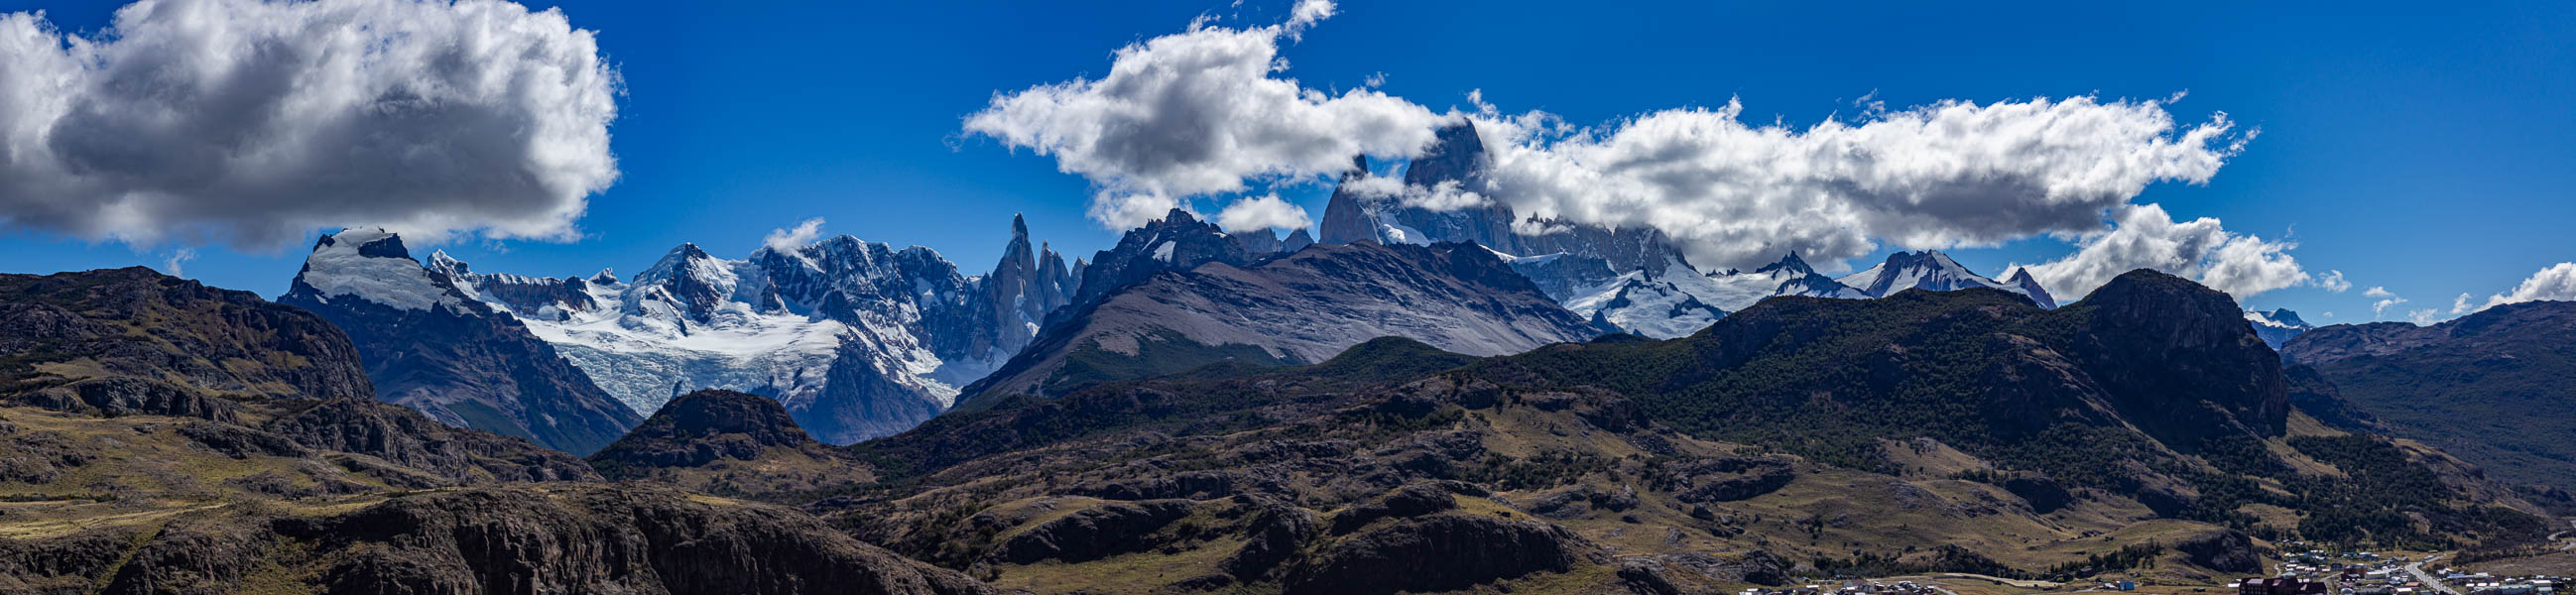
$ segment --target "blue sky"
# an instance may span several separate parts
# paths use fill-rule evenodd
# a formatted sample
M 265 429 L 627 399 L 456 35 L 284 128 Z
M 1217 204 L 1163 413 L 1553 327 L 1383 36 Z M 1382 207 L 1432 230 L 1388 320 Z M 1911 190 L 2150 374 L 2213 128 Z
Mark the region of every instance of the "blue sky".
M 2154 183 L 2131 202 L 2160 204 L 2176 218 L 2218 217 L 2230 231 L 2297 243 L 2288 254 L 2313 275 L 2339 269 L 2354 288 L 2334 293 L 2310 283 L 2247 297 L 2250 308 L 2291 307 L 2318 323 L 2369 320 L 2374 286 L 2410 300 L 2383 315 L 2450 304 L 2453 295 L 2502 293 L 2543 267 L 2575 258 L 2576 112 L 2576 5 L 2558 3 L 2399 5 L 2232 3 L 2143 7 L 1989 3 L 1972 9 L 1796 3 L 1545 4 L 1352 2 L 1278 51 L 1306 88 L 1347 90 L 1382 72 L 1382 91 L 1437 110 L 1468 105 L 1471 89 L 1506 112 L 1545 110 L 1576 124 L 1600 124 L 1656 110 L 1742 102 L 1745 121 L 1803 128 L 1829 117 L 1854 118 L 1863 95 L 1899 108 L 1956 99 L 1980 103 L 2093 94 L 2105 100 L 2188 96 L 2166 108 L 2187 125 L 2219 112 L 2260 133 L 2203 185 Z M 596 40 L 625 83 L 609 133 L 620 177 L 590 198 L 575 242 L 460 240 L 439 246 L 480 269 L 562 277 L 612 267 L 632 273 L 684 240 L 729 257 L 751 252 L 769 231 L 821 216 L 824 232 L 936 249 L 974 272 L 998 258 L 1011 213 L 1027 213 L 1033 235 L 1077 256 L 1112 244 L 1117 233 L 1084 216 L 1092 181 L 1058 171 L 1055 159 L 961 132 L 961 121 L 999 93 L 1106 73 L 1116 48 L 1175 32 L 1205 14 L 1218 26 L 1261 26 L 1285 19 L 1286 3 L 1148 2 L 1116 4 L 949 2 L 891 6 L 761 4 L 758 10 L 632 1 L 552 3 Z M 0 232 L 0 272 L 42 272 L 165 262 L 184 242 L 138 247 L 22 228 Z M 184 267 L 189 277 L 272 296 L 283 292 L 309 244 L 309 240 L 259 249 L 204 244 Z M 2051 260 L 2072 250 L 2065 241 L 2042 236 L 1991 247 L 1948 250 L 1968 266 L 1999 276 L 2005 263 Z M 57 28 L 89 32 L 105 25 L 117 3 L 0 3 L 0 12 L 43 10 Z M 1326 187 L 1309 183 L 1276 189 L 1319 216 Z M 1214 213 L 1224 197 L 1195 203 Z

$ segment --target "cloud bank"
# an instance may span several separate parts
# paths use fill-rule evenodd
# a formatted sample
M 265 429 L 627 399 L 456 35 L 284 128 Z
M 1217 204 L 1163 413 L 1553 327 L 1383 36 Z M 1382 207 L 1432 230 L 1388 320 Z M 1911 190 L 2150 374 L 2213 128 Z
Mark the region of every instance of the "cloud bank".
M 805 220 L 792 228 L 774 229 L 764 236 L 763 245 L 772 250 L 784 253 L 792 253 L 798 249 L 814 243 L 821 235 L 820 227 L 826 222 L 823 218 L 818 217 Z
M 1296 5 L 1291 20 L 1279 25 L 1233 29 L 1194 22 L 1182 33 L 1159 37 L 1116 50 L 1109 73 L 1098 80 L 1076 79 L 994 96 L 986 108 L 965 118 L 964 131 L 1056 158 L 1060 171 L 1083 175 L 1099 187 L 1089 211 L 1092 218 L 1114 228 L 1133 227 L 1160 217 L 1185 197 L 1245 191 L 1247 180 L 1336 174 L 1349 167 L 1355 155 L 1411 156 L 1433 141 L 1433 127 L 1445 118 L 1427 108 L 1372 90 L 1354 89 L 1335 96 L 1301 86 L 1295 79 L 1273 77 L 1287 66 L 1277 58 L 1280 39 L 1334 14 L 1332 3 L 1310 0 Z
M 1275 194 L 1242 199 L 1230 204 L 1217 215 L 1216 222 L 1223 231 L 1230 233 L 1278 228 L 1293 230 L 1312 226 L 1312 221 L 1305 210 L 1283 200 Z
M 1434 127 L 1463 118 L 1475 124 L 1491 155 L 1486 179 L 1475 187 L 1373 189 L 1431 209 L 1464 208 L 1498 200 L 1515 210 L 1523 234 L 1554 231 L 1534 221 L 1657 229 L 1677 240 L 1693 263 L 1714 269 L 1757 267 L 1793 250 L 1832 265 L 1890 246 L 1915 249 L 1985 246 L 2041 235 L 2068 238 L 2083 250 L 2033 272 L 2058 290 L 2079 293 L 2105 281 L 2108 266 L 2155 266 L 2215 283 L 2239 297 L 2312 281 L 2287 252 L 2294 245 L 2226 231 L 2217 219 L 2173 220 L 2159 207 L 2131 202 L 2152 183 L 2205 183 L 2254 136 L 2221 113 L 2199 122 L 2179 122 L 2167 109 L 2173 100 L 2108 100 L 2092 96 L 1980 102 L 1956 100 L 1892 111 L 1874 104 L 1856 119 L 1832 119 L 1804 128 L 1745 122 L 1743 104 L 1652 111 L 1595 126 L 1580 126 L 1543 111 L 1506 114 L 1471 92 L 1472 111 L 1438 111 L 1366 86 L 1335 95 L 1300 85 L 1279 55 L 1281 41 L 1335 13 L 1328 1 L 1302 0 L 1286 23 L 1233 29 L 1194 21 L 1185 30 L 1119 49 L 1105 77 L 1044 84 L 1001 94 L 965 120 L 964 131 L 1055 158 L 1059 169 L 1093 181 L 1092 218 L 1114 229 L 1137 225 L 1189 200 L 1244 192 L 1252 183 L 1323 181 L 1348 168 L 1355 155 L 1410 159 L 1428 147 Z
M 2534 301 L 2576 301 L 2576 262 L 2563 262 L 2542 269 L 2520 283 L 2511 290 L 2490 296 L 2483 305 L 2475 309 L 2480 310 L 2506 304 Z M 2454 314 L 2469 313 L 2470 294 L 2463 294 L 2454 302 Z
M 142 0 L 117 11 L 110 30 L 89 37 L 59 32 L 38 13 L 0 14 L 0 225 L 145 246 L 166 241 L 274 249 L 315 228 L 362 224 L 433 237 L 469 231 L 493 238 L 570 239 L 588 197 L 618 177 L 607 128 L 616 115 L 617 75 L 600 57 L 591 32 L 572 28 L 563 14 L 492 0 L 277 2 L 254 0 Z
M 2158 204 L 2118 205 L 2116 222 L 2108 229 L 2086 233 L 2074 238 L 2076 251 L 2060 259 L 2028 267 L 2032 273 L 2066 295 L 2085 295 L 2122 273 L 2139 268 L 2151 268 L 2186 277 L 2239 298 L 2309 282 L 2312 278 L 2287 252 L 2297 245 L 2286 241 L 2268 241 L 2256 236 L 2227 232 L 2216 218 L 2201 218 L 2186 222 L 2175 222 Z M 2345 283 L 2338 272 L 2330 274 L 2327 283 Z

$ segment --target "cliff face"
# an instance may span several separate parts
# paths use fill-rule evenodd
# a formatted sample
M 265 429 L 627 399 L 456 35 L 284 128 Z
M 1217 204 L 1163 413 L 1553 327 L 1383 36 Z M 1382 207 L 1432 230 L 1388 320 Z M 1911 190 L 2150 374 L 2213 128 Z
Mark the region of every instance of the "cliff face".
M 534 301 L 555 294 L 575 295 L 578 280 L 543 283 L 527 278 L 487 279 L 479 286 L 460 285 L 461 280 L 494 277 L 472 273 L 466 265 L 438 254 L 429 268 L 414 260 L 398 236 L 380 231 L 351 230 L 321 238 L 281 303 L 313 311 L 345 332 L 358 349 L 381 400 L 411 407 L 441 422 L 520 438 L 578 455 L 595 451 L 641 420 L 638 415 L 611 397 L 517 319 L 467 295 L 465 287 L 489 287 L 500 297 Z M 586 299 L 570 301 L 547 299 L 544 303 L 565 309 L 597 307 Z

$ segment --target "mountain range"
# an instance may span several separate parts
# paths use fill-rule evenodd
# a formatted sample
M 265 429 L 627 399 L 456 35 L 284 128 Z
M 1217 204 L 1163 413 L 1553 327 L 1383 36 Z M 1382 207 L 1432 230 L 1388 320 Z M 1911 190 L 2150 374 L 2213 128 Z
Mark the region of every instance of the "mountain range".
M 2307 330 L 2288 340 L 2280 349 L 2284 360 L 2311 367 L 2359 409 L 2373 413 L 2392 434 L 2433 444 L 2508 481 L 2568 488 L 2576 485 L 2576 450 L 2567 439 L 2576 428 L 2576 340 L 2576 302 L 2543 301 L 2501 305 L 2428 327 L 2399 322 L 2333 325 Z
M 2352 424 L 2354 403 L 2267 348 L 2228 296 L 2167 274 L 2134 271 L 2059 309 L 2002 288 L 1904 289 L 1876 299 L 1772 296 L 1671 341 L 1597 331 L 1490 250 L 1470 244 L 1322 244 L 1254 257 L 1245 242 L 1177 213 L 1104 256 L 1128 283 L 1072 293 L 1011 363 L 1059 361 L 1030 391 L 988 390 L 916 427 L 845 448 L 809 436 L 792 400 L 738 391 L 690 390 L 581 462 L 518 437 L 445 424 L 380 399 L 374 350 L 321 315 L 140 270 L 0 277 L 1 421 L 1 491 L 44 499 L 0 516 L 0 590 L 137 592 L 232 584 L 330 587 L 521 584 L 553 591 L 982 593 L 1003 591 L 1341 593 L 1444 592 L 1717 593 L 1830 576 L 1953 572 L 2058 579 L 2117 574 L 2194 585 L 2261 570 L 2269 540 L 2293 538 L 2405 548 L 2507 551 L 2543 543 L 2550 502 L 2436 450 Z M 483 307 L 569 321 L 624 307 L 697 333 L 768 302 L 784 318 L 823 285 L 745 291 L 748 264 L 682 252 L 666 272 L 533 283 L 473 272 L 445 257 L 412 262 L 390 234 L 353 230 L 326 241 L 295 297 L 364 314 L 419 307 L 373 323 L 452 324 Z M 2371 341 L 2328 343 L 2333 326 L 2292 342 L 2319 342 L 2319 367 L 2437 344 L 2436 335 L 2370 331 Z M 2535 339 L 2568 326 L 2525 308 L 2498 308 L 2438 336 Z M 1158 335 L 1176 351 L 1063 349 Z M 490 358 L 447 353 L 405 359 L 424 369 Z M 527 390 L 431 404 L 528 400 Z

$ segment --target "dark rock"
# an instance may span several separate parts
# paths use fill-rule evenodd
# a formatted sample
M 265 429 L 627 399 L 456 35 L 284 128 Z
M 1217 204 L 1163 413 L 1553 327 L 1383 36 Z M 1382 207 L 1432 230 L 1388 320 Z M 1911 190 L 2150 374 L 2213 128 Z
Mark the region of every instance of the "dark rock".
M 1219 563 L 1219 568 L 1239 579 L 1249 582 L 1266 575 L 1297 552 L 1307 541 L 1321 534 L 1323 523 L 1315 513 L 1274 499 L 1244 498 L 1244 503 L 1257 509 L 1247 527 L 1247 541 L 1242 547 Z
M 696 502 L 677 490 L 582 487 L 550 493 L 516 489 L 476 490 L 407 496 L 345 515 L 321 519 L 281 518 L 270 523 L 275 533 L 316 543 L 317 585 L 331 592 L 404 593 L 494 592 L 791 593 L 982 594 L 993 590 L 960 574 L 919 564 L 841 535 L 814 518 L 789 510 L 749 504 Z
M 1211 499 L 1236 495 L 1238 488 L 1237 471 L 1192 471 L 1172 474 L 1161 474 L 1102 482 L 1085 482 L 1066 489 L 1068 495 L 1086 496 L 1108 500 Z
M 235 421 L 237 408 L 230 401 L 155 379 L 128 377 L 82 379 L 65 385 L 42 389 L 20 396 L 20 400 L 36 406 L 67 412 L 92 413 L 106 417 L 133 415 L 159 415 L 197 418 L 226 422 Z
M 265 429 L 308 448 L 366 455 L 397 465 L 431 473 L 456 481 L 471 481 L 486 477 L 507 481 L 549 481 L 595 479 L 599 476 L 582 461 L 560 452 L 539 448 L 523 440 L 438 424 L 409 409 L 363 397 L 332 399 L 310 404 L 270 422 Z
M 1459 482 L 1422 482 L 1407 485 L 1371 502 L 1352 506 L 1334 515 L 1331 531 L 1334 535 L 1346 534 L 1381 519 L 1414 517 L 1454 509 L 1458 506 L 1453 495 L 1458 489 L 1481 490 Z
M 213 450 L 235 459 L 244 459 L 254 455 L 282 457 L 304 457 L 312 454 L 309 449 L 284 436 L 231 424 L 215 423 L 190 423 L 178 427 L 177 433 Z
M 0 275 L 0 353 L 25 365 L 0 370 L 0 379 L 37 394 L 47 387 L 64 387 L 88 408 L 112 406 L 140 413 L 178 413 L 220 419 L 222 405 L 211 405 L 196 397 L 211 394 L 261 394 L 313 398 L 374 397 L 356 351 L 336 327 L 306 311 L 270 304 L 253 293 L 219 289 L 138 267 L 45 275 Z M 33 365 L 86 358 L 108 384 L 69 388 L 83 380 L 36 372 Z M 164 383 L 196 395 L 171 394 L 172 387 L 152 383 Z
M 1538 572 L 1564 572 L 1598 557 L 1595 547 L 1562 527 L 1538 521 L 1514 521 L 1485 516 L 1442 514 L 1407 519 L 1352 535 L 1329 546 L 1285 578 L 1283 592 L 1292 595 L 1315 593 L 1375 595 L 1409 591 L 1447 591 Z
M 726 390 L 700 390 L 671 401 L 629 433 L 587 459 L 611 480 L 638 477 L 650 469 L 699 467 L 721 460 L 751 461 L 760 459 L 768 449 L 789 449 L 828 459 L 839 455 L 804 433 L 776 399 Z
M 2045 514 L 2057 511 L 2073 501 L 2074 495 L 2060 483 L 2041 473 L 2016 473 L 2004 479 L 2000 486 L 2029 503 L 2035 513 Z
M 1787 460 L 1773 457 L 1724 457 L 1720 458 L 1687 460 L 1670 463 L 1658 469 L 1668 484 L 1675 485 L 1675 498 L 1688 503 L 1701 503 L 1745 500 L 1778 490 L 1793 481 L 1798 476 Z
M 2226 529 L 2206 533 L 2175 544 L 2175 549 L 2185 555 L 2193 564 L 2219 572 L 2241 574 L 2258 573 L 2263 570 L 2261 557 L 2247 534 L 2233 529 Z
M 3 443 L 8 447 L 0 450 L 0 482 L 14 481 L 35 484 L 49 483 L 60 476 L 63 471 L 85 465 L 96 457 L 93 453 L 79 447 L 71 437 L 58 431 L 15 432 Z
M 1028 564 L 1048 560 L 1075 562 L 1093 560 L 1120 553 L 1149 550 L 1156 545 L 1141 539 L 1188 514 L 1194 504 L 1181 499 L 1137 502 L 1107 502 L 1051 520 L 1023 532 L 998 546 L 990 557 L 995 563 Z

